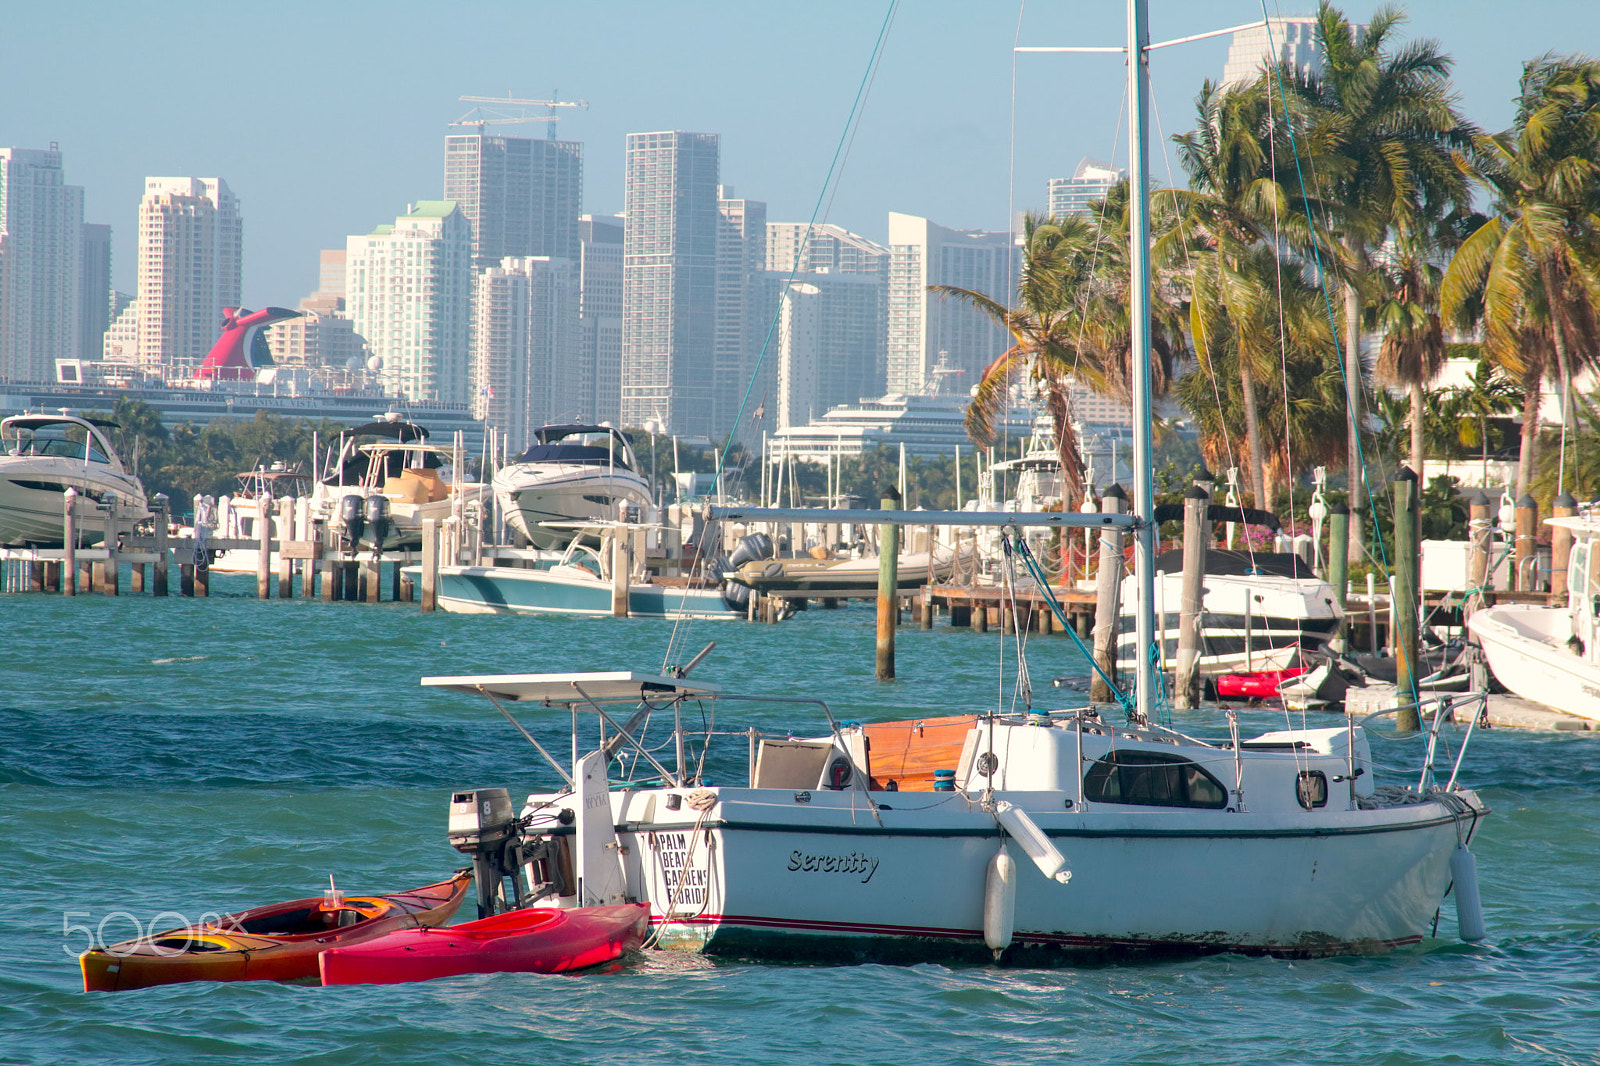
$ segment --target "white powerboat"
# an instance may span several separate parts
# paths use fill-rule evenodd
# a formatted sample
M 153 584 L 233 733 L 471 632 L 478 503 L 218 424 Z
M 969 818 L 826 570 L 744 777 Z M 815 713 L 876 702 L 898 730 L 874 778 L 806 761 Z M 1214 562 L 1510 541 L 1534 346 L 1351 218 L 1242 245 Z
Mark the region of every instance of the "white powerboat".
M 1600 519 L 1592 512 L 1578 516 L 1550 518 L 1548 524 L 1572 530 L 1574 541 L 1568 565 L 1568 602 L 1551 608 L 1525 604 L 1498 605 L 1473 612 L 1466 625 L 1479 642 L 1494 678 L 1516 695 L 1586 719 L 1600 720 L 1600 551 Z
M 726 585 L 686 578 L 669 579 L 647 575 L 641 565 L 634 565 L 619 583 L 613 572 L 613 541 L 619 537 L 636 544 L 649 527 L 620 523 L 583 523 L 582 536 L 570 536 L 562 553 L 547 552 L 535 567 L 442 565 L 437 568 L 436 605 L 447 612 L 473 614 L 552 614 L 603 617 L 615 615 L 617 593 L 626 587 L 628 617 L 736 620 L 745 618 L 745 589 L 736 589 L 743 597 L 730 593 Z M 630 551 L 627 556 L 643 561 L 643 553 Z M 420 566 L 406 571 L 420 577 Z
M 364 547 L 399 550 L 417 547 L 422 541 L 422 522 L 431 519 L 459 518 L 480 506 L 488 491 L 484 484 L 465 481 L 459 435 L 454 447 L 431 444 L 427 430 L 392 413 L 380 420 L 341 432 L 329 468 L 313 488 L 312 510 L 338 531 L 348 552 Z
M 142 482 L 127 470 L 103 431 L 115 423 L 64 414 L 20 414 L 0 420 L 0 547 L 63 547 L 65 490 L 72 487 L 81 495 L 75 524 L 80 547 L 99 543 L 104 539 L 108 516 L 123 530 L 151 516 Z
M 1236 671 L 1277 670 L 1296 665 L 1300 654 L 1320 651 L 1337 632 L 1344 616 L 1336 590 L 1315 575 L 1308 564 L 1294 553 L 1251 552 L 1211 549 L 1206 552 L 1200 625 L 1199 668 L 1207 676 Z M 1182 549 L 1167 552 L 1156 558 L 1156 639 L 1162 643 L 1163 659 L 1176 659 L 1182 589 Z M 1134 607 L 1137 601 L 1136 578 L 1124 578 L 1118 628 L 1118 668 L 1131 670 L 1135 654 Z
M 209 535 L 223 539 L 259 541 L 262 508 L 265 503 L 275 527 L 272 539 L 287 539 L 276 527 L 281 523 L 272 509 L 275 500 L 311 498 L 314 483 L 309 473 L 276 461 L 270 466 L 236 474 L 240 486 L 232 495 L 218 498 L 216 509 L 218 525 Z M 209 566 L 213 572 L 258 573 L 259 550 L 252 548 L 230 548 L 219 553 Z
M 537 549 L 560 549 L 574 535 L 571 527 L 551 527 L 548 523 L 622 520 L 624 505 L 637 507 L 641 515 L 651 502 L 650 484 L 638 470 L 638 460 L 625 434 L 613 428 L 593 425 L 553 425 L 537 430 L 535 443 L 515 462 L 504 467 L 493 476 L 494 497 L 507 522 Z

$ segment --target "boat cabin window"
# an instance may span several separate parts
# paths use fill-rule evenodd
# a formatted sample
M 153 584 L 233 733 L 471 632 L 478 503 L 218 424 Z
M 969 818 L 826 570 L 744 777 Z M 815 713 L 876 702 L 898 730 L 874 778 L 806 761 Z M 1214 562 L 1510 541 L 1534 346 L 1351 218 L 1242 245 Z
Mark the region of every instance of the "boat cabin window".
M 1328 783 L 1325 774 L 1320 771 L 1302 771 L 1298 775 L 1296 792 L 1298 801 L 1305 810 L 1325 807 L 1328 801 Z
M 548 462 L 587 465 L 612 466 L 623 469 L 629 469 L 622 447 L 610 448 L 599 446 L 560 442 L 549 444 L 536 444 L 528 448 L 520 458 L 519 462 Z
M 85 446 L 83 442 L 59 438 L 47 438 L 33 437 L 18 441 L 11 454 L 83 459 L 85 455 Z M 89 449 L 89 458 L 91 462 L 108 463 L 107 457 L 92 445 Z
M 1152 751 L 1124 749 L 1111 752 L 1095 761 L 1084 777 L 1084 796 L 1086 800 L 1114 803 L 1211 809 L 1221 809 L 1227 806 L 1227 791 L 1218 780 L 1200 766 L 1179 755 Z

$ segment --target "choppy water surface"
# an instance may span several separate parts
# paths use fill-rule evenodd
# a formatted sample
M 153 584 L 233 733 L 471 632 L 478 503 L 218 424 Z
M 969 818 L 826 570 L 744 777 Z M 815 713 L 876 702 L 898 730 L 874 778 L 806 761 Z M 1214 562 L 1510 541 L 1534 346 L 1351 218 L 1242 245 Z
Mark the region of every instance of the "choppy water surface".
M 1498 730 L 1477 736 L 1462 773 L 1496 809 L 1475 842 L 1490 939 L 1472 948 L 1444 938 L 1387 957 L 1296 962 L 1236 957 L 1062 970 L 854 966 L 770 966 L 655 953 L 605 972 L 574 976 L 490 975 L 395 987 L 330 989 L 263 984 L 181 985 L 113 995 L 84 995 L 74 958 L 91 930 L 117 941 L 167 911 L 193 916 L 315 893 L 332 872 L 350 892 L 397 890 L 441 878 L 460 863 L 443 838 L 450 789 L 506 784 L 514 794 L 551 783 L 537 756 L 484 702 L 418 687 L 420 675 L 660 667 L 671 625 L 662 622 L 422 616 L 413 607 L 254 601 L 250 578 L 218 577 L 210 601 L 0 596 L 0 863 L 9 887 L 0 910 L 0 1062 L 601 1063 L 1030 1063 L 1067 1056 L 1091 1063 L 1600 1063 L 1600 738 Z M 957 712 L 994 705 L 1002 661 L 998 634 L 902 632 L 898 683 L 874 683 L 869 611 L 810 612 L 778 627 L 697 623 L 681 661 L 713 638 L 719 645 L 696 676 L 745 693 L 816 692 L 844 719 Z M 1080 671 L 1067 641 L 1036 640 L 1030 657 L 1036 680 Z M 567 751 L 566 715 L 532 711 L 523 718 L 552 750 Z M 818 731 L 806 715 L 754 710 L 731 725 Z M 1417 762 L 1416 743 L 1374 739 L 1375 757 L 1398 768 Z M 1250 711 L 1248 727 L 1282 726 L 1282 712 Z M 1220 728 L 1214 712 L 1176 723 L 1202 733 Z

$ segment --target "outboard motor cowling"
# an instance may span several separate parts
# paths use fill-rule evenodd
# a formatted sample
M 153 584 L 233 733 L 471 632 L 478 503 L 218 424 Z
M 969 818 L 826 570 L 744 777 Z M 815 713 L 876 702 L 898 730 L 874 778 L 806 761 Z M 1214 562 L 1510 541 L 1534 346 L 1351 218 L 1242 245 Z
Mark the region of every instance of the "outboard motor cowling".
M 773 541 L 766 533 L 754 533 L 741 538 L 728 560 L 729 565 L 726 569 L 735 570 L 747 562 L 755 560 L 773 558 Z
M 342 497 L 340 508 L 340 519 L 343 537 L 348 551 L 353 552 L 358 544 L 365 527 L 363 512 L 364 499 L 358 494 L 349 494 Z
M 729 580 L 721 576 L 735 569 L 729 556 L 719 556 L 711 561 L 710 573 L 720 580 L 721 597 L 725 605 L 731 610 L 743 612 L 747 610 L 752 590 L 745 586 Z
M 381 553 L 383 544 L 391 526 L 389 512 L 390 500 L 382 494 L 372 494 L 365 499 L 365 520 L 373 546 L 374 555 Z

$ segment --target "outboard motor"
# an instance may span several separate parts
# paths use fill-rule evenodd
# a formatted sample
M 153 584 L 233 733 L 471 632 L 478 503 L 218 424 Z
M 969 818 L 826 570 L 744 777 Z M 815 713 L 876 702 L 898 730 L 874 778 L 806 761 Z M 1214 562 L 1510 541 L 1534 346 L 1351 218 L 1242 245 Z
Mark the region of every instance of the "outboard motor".
M 718 556 L 711 562 L 711 573 L 720 578 L 720 591 L 723 602 L 730 610 L 746 612 L 752 593 L 751 588 L 721 577 L 735 568 L 729 556 Z
M 755 560 L 774 558 L 773 541 L 767 534 L 757 532 L 741 538 L 728 560 L 729 564 L 728 569 L 735 570 L 747 562 Z
M 389 513 L 390 500 L 382 494 L 372 494 L 365 499 L 365 522 L 373 544 L 373 553 L 375 557 L 381 554 L 384 541 L 391 528 Z
M 516 817 L 507 789 L 491 788 L 452 793 L 449 812 L 448 835 L 451 846 L 473 858 L 479 918 L 487 918 L 498 911 L 525 907 L 548 895 L 569 895 L 573 893 L 570 835 L 527 838 L 525 821 Z M 524 884 L 524 867 L 530 867 L 539 880 L 540 890 L 532 891 Z M 575 820 L 571 810 L 561 810 L 557 819 L 564 826 Z
M 347 553 L 354 555 L 364 530 L 363 501 L 361 496 L 356 494 L 349 494 L 342 497 L 341 501 L 340 516 Z

